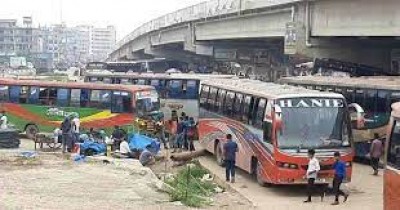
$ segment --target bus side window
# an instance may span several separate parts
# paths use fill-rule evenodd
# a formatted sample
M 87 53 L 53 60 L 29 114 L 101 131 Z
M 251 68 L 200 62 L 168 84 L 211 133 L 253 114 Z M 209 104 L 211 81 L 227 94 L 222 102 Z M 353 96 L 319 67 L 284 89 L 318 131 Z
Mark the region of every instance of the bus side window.
M 38 104 L 39 102 L 39 96 L 40 88 L 38 87 L 30 87 L 28 99 L 28 103 L 31 104 Z
M 90 99 L 89 101 L 90 97 L 90 90 L 88 89 L 81 89 L 80 98 L 80 107 L 89 107 Z
M 226 112 L 224 112 L 226 116 L 231 116 L 233 112 L 234 99 L 235 95 L 233 92 L 227 92 L 225 102 L 224 111 Z
M 207 99 L 209 94 L 210 87 L 208 86 L 202 85 L 202 89 L 200 95 L 200 106 L 203 108 L 205 108 L 207 103 Z
M 81 90 L 79 89 L 71 89 L 70 106 L 75 107 L 80 107 L 81 103 L 80 101 L 81 97 Z
M 264 99 L 259 99 L 257 107 L 255 114 L 255 117 L 253 123 L 254 127 L 261 129 L 262 129 L 263 122 L 264 120 L 264 116 L 266 104 L 267 101 Z
M 132 96 L 128 92 L 120 91 L 114 91 L 112 96 L 111 103 L 111 110 L 113 113 L 132 112 Z
M 396 169 L 400 169 L 400 121 L 394 121 L 393 127 L 392 129 L 392 133 L 388 147 L 387 160 L 389 165 L 396 168 Z
M 182 81 L 180 80 L 170 80 L 169 83 L 169 98 L 177 99 L 181 99 L 183 95 L 182 92 Z
M 101 90 L 100 93 L 100 104 L 99 108 L 104 109 L 110 109 L 111 107 L 111 91 L 105 90 Z
M 224 109 L 224 102 L 226 94 L 226 90 L 220 89 L 219 88 L 216 101 L 218 110 L 216 110 L 217 112 L 222 113 Z
M 186 84 L 187 84 L 186 95 L 188 100 L 189 99 L 197 99 L 198 97 L 198 82 L 195 80 L 188 80 Z
M 47 105 L 52 106 L 56 105 L 57 95 L 57 89 L 55 88 L 49 88 L 49 99 Z
M 250 118 L 251 113 L 252 107 L 250 107 L 252 97 L 250 96 L 245 96 L 243 104 L 243 108 L 242 121 L 247 124 L 249 124 L 249 120 L 251 117 Z
M 346 88 L 343 92 L 343 94 L 346 99 L 348 104 L 352 103 L 353 100 L 354 102 L 355 93 L 354 89 L 348 88 Z
M 10 86 L 10 87 L 9 91 L 10 90 L 9 96 L 10 94 L 10 102 L 15 103 L 19 103 L 19 98 L 21 90 L 21 86 Z
M 217 90 L 219 89 L 212 87 L 211 87 L 209 95 L 207 101 L 207 107 L 205 107 L 209 110 L 215 110 L 216 108 L 216 102 Z
M 68 89 L 61 89 L 61 88 L 57 90 L 57 106 L 66 107 L 64 106 L 69 106 L 69 94 L 70 90 Z
M 242 111 L 243 94 L 241 94 L 237 93 L 235 98 L 234 105 L 234 118 L 237 120 L 241 121 Z
M 19 103 L 24 104 L 28 102 L 27 98 L 28 100 L 28 97 L 29 87 L 27 86 L 22 86 L 20 90 L 19 101 Z
M 0 86 L 0 101 L 3 102 L 8 102 L 9 98 L 9 87 L 7 86 Z
M 92 90 L 90 96 L 90 107 L 97 108 L 101 107 L 100 106 L 100 90 Z

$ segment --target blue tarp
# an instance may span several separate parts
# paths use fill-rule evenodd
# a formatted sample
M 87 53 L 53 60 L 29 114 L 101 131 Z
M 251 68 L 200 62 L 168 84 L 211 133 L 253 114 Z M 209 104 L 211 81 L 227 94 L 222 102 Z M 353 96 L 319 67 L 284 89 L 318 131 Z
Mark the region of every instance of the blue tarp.
M 151 151 L 153 154 L 157 154 L 160 150 L 160 142 L 159 142 L 155 139 L 148 137 L 144 135 L 137 134 L 133 134 L 129 136 L 129 145 L 131 149 L 132 150 L 136 149 L 137 150 L 143 150 L 145 149 L 147 145 L 151 145 L 150 153 Z
M 85 151 L 89 149 L 92 149 L 95 155 L 96 154 L 105 153 L 106 151 L 106 146 L 107 145 L 98 143 L 88 140 L 87 140 L 80 144 L 80 148 L 81 154 L 85 154 Z

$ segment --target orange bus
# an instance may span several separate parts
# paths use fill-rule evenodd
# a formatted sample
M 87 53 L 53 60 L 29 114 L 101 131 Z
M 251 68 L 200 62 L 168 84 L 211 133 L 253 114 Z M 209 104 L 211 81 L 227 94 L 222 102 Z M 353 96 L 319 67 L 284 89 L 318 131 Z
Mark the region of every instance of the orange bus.
M 116 125 L 124 126 L 133 124 L 135 118 L 143 118 L 152 115 L 159 114 L 160 103 L 157 92 L 154 87 L 141 85 L 115 85 L 84 83 L 79 83 L 73 82 L 69 83 L 27 80 L 0 79 L 0 109 L 5 110 L 9 122 L 14 125 L 21 131 L 25 131 L 28 137 L 32 138 L 38 131 L 51 132 L 58 127 L 64 118 L 72 114 L 78 114 L 80 118 L 82 128 L 95 128 L 111 129 Z
M 321 169 L 316 183 L 323 184 L 331 182 L 334 175 L 332 168 L 334 152 L 339 151 L 348 167 L 346 181 L 351 181 L 353 153 L 352 143 L 353 139 L 351 130 L 350 107 L 356 107 L 356 120 L 362 122 L 362 112 L 356 104 L 347 105 L 345 99 L 341 94 L 331 93 L 323 93 L 318 91 L 302 88 L 250 80 L 212 80 L 203 82 L 200 95 L 200 113 L 199 130 L 200 142 L 207 150 L 215 155 L 218 163 L 223 164 L 222 149 L 226 134 L 231 134 L 238 144 L 239 150 L 236 162 L 236 166 L 255 176 L 261 185 L 270 184 L 305 184 L 307 180 L 303 179 L 306 172 L 308 163 L 307 152 L 311 148 L 316 150 L 316 156 L 320 159 Z
M 385 158 L 386 168 L 385 166 L 384 181 L 384 210 L 393 210 L 400 209 L 400 154 L 400 103 L 396 103 L 392 105 L 392 113 L 388 131 L 386 147 Z

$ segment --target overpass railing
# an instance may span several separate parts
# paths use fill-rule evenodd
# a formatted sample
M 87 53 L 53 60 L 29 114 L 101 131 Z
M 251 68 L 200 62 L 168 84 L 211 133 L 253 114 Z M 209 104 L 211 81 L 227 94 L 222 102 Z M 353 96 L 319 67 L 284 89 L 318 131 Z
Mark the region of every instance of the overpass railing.
M 185 8 L 176 11 L 160 17 L 153 20 L 149 22 L 145 23 L 126 36 L 121 40 L 117 43 L 115 51 L 119 48 L 140 36 L 150 32 L 155 31 L 167 27 L 182 23 L 224 15 L 235 13 L 239 13 L 240 11 L 259 8 L 268 7 L 298 2 L 303 0 L 213 0 L 204 2 Z

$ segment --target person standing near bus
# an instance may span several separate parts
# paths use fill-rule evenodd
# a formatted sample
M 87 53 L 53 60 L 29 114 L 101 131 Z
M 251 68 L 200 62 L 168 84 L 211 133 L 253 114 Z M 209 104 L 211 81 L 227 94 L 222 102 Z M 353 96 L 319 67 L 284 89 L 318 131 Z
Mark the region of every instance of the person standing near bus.
M 62 137 L 62 152 L 64 153 L 68 150 L 69 152 L 71 148 L 70 145 L 72 134 L 72 123 L 69 115 L 68 117 L 67 115 L 61 125 Z
M 334 205 L 339 205 L 339 197 L 340 195 L 344 196 L 344 201 L 342 202 L 346 202 L 349 195 L 343 192 L 340 188 L 341 185 L 346 175 L 346 165 L 344 161 L 340 160 L 340 154 L 339 152 L 335 152 L 334 154 L 335 162 L 333 165 L 333 170 L 334 168 L 335 172 L 333 183 L 332 185 L 333 187 L 333 191 L 335 195 L 335 201 L 331 204 Z
M 80 138 L 79 140 L 80 130 L 80 121 L 79 116 L 78 114 L 74 114 L 72 121 L 73 128 L 73 132 L 75 140 L 75 142 L 79 142 Z
M 320 170 L 320 165 L 318 160 L 315 156 L 315 150 L 313 149 L 309 149 L 308 152 L 309 161 L 307 170 L 306 174 L 307 182 L 307 196 L 308 194 L 307 200 L 304 201 L 304 203 L 308 203 L 312 201 L 311 200 L 312 195 L 316 190 L 315 182 L 317 178 L 318 173 Z M 324 194 L 324 192 L 321 192 L 321 200 L 323 200 Z
M 381 140 L 379 139 L 379 135 L 378 133 L 374 133 L 374 139 L 372 143 L 371 142 L 370 153 L 371 161 L 371 165 L 374 171 L 373 175 L 378 175 L 379 167 L 379 160 L 383 153 L 383 144 Z
M 238 147 L 237 143 L 232 140 L 232 136 L 231 134 L 227 134 L 226 137 L 227 141 L 224 145 L 223 147 L 223 151 L 224 155 L 223 154 L 226 171 L 226 181 L 229 182 L 234 183 L 235 181 L 235 170 L 236 154 L 238 151 Z
M 2 110 L 1 112 L 0 123 L 0 129 L 2 129 L 3 130 L 8 128 L 8 117 L 6 115 L 6 111 Z

